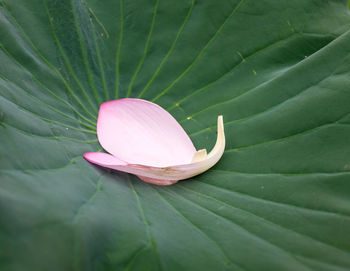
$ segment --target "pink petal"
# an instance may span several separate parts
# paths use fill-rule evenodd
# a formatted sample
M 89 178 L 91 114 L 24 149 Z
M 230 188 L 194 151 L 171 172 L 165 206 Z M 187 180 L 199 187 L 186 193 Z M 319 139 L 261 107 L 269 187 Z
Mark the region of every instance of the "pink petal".
M 159 106 L 153 103 L 139 99 L 122 99 L 103 103 L 100 108 L 97 125 L 97 133 L 99 141 L 103 148 L 117 158 L 130 164 L 136 164 L 157 167 L 162 167 L 190 163 L 196 150 L 187 134 L 179 124 L 169 113 Z
M 170 185 L 175 183 L 180 180 L 186 179 L 202 173 L 210 168 L 219 161 L 224 152 L 225 146 L 225 139 L 223 121 L 222 116 L 218 116 L 218 131 L 217 140 L 215 145 L 211 152 L 207 155 L 206 150 L 200 150 L 193 155 L 193 160 L 191 163 L 162 167 L 149 166 L 140 164 L 131 164 L 121 160 L 109 154 L 96 152 L 97 153 L 86 153 L 84 156 L 88 161 L 106 167 L 136 175 L 141 179 L 146 182 L 159 185 Z

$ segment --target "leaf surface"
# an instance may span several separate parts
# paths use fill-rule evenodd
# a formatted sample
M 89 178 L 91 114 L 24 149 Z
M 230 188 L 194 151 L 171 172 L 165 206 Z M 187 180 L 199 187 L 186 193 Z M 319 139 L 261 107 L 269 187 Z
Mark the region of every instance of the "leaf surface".
M 347 1 L 339 0 L 271 1 L 227 0 L 218 2 L 205 0 L 112 0 L 0 0 L 0 269 L 6 271 L 29 270 L 265 270 L 350 270 L 350 15 Z M 152 101 L 167 109 L 180 123 L 189 134 L 197 149 L 211 149 L 216 140 L 216 120 L 218 115 L 224 115 L 227 146 L 221 162 L 204 174 L 169 187 L 158 187 L 142 182 L 136 177 L 95 167 L 82 158 L 83 153 L 102 150 L 97 140 L 95 125 L 100 102 L 124 97 L 138 97 Z

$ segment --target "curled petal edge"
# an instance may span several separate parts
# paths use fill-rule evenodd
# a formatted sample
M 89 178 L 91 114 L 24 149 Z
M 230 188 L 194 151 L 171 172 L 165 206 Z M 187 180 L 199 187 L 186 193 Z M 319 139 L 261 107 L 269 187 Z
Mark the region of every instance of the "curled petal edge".
M 208 155 L 205 150 L 200 150 L 195 153 L 191 163 L 166 167 L 156 167 L 137 164 L 129 164 L 107 153 L 95 152 L 85 153 L 84 156 L 88 161 L 101 166 L 137 175 L 140 179 L 146 182 L 158 185 L 170 185 L 182 180 L 187 179 L 200 174 L 204 172 L 213 166 L 219 161 L 223 154 L 225 149 L 225 139 L 223 119 L 223 116 L 218 116 L 217 125 L 217 139 L 214 147 Z

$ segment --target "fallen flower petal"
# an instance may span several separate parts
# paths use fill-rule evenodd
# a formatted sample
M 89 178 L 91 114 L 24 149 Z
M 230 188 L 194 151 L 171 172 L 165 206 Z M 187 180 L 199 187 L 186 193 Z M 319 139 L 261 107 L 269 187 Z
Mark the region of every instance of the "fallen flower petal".
M 111 154 L 99 152 L 90 152 L 84 154 L 85 159 L 92 163 L 105 167 L 137 175 L 142 180 L 149 183 L 160 185 L 171 185 L 181 180 L 189 178 L 204 172 L 217 163 L 223 154 L 225 147 L 225 140 L 223 120 L 222 116 L 218 116 L 217 139 L 215 146 L 208 155 L 206 149 L 196 151 L 191 140 L 181 126 L 166 110 L 155 104 L 144 100 L 127 98 L 103 103 L 100 108 L 97 124 L 97 133 L 100 145 Z

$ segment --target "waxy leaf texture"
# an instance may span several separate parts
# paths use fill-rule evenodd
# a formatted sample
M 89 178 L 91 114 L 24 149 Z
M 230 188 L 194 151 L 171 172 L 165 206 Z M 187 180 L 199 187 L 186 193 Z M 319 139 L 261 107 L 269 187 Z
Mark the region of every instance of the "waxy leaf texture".
M 350 269 L 350 21 L 349 2 L 342 0 L 283 0 L 279 1 L 219 0 L 0 0 L 0 270 L 8 271 L 133 270 L 291 270 L 344 271 Z M 93 166 L 82 158 L 85 152 L 103 151 L 96 138 L 96 122 L 99 105 L 103 102 L 125 97 L 140 98 L 156 103 L 170 112 L 186 131 L 197 149 L 210 148 L 215 144 L 217 115 L 224 115 L 226 142 L 226 151 L 217 165 L 203 174 L 168 187 L 160 187 L 142 182 L 134 176 Z

